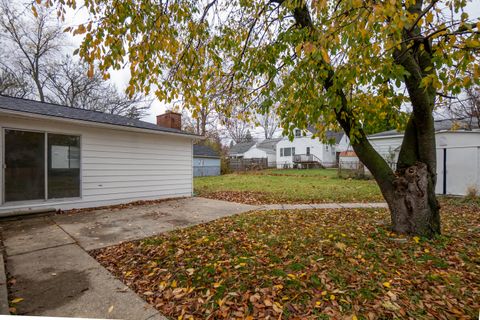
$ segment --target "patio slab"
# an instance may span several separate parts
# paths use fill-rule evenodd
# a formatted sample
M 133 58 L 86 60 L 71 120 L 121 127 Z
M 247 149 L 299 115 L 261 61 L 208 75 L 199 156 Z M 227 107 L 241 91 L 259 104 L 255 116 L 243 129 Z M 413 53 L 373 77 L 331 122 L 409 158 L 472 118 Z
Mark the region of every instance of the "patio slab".
M 149 319 L 159 313 L 155 310 L 102 267 L 96 261 L 77 245 L 73 244 L 8 257 L 7 270 L 16 282 L 11 288 L 11 296 L 24 298 L 22 302 L 16 304 L 18 315 L 53 316 L 116 319 Z
M 53 216 L 52 220 L 77 241 L 79 245 L 87 251 L 117 244 L 126 241 L 141 239 L 175 229 L 203 223 L 219 218 L 260 208 L 254 206 L 203 198 L 185 198 L 187 199 L 172 200 L 150 205 L 142 205 L 118 209 L 103 209 L 80 213 L 65 214 Z
M 70 237 L 70 236 L 57 227 L 53 221 L 48 217 L 40 217 L 36 218 L 32 218 L 3 222 L 0 227 L 7 256 L 10 256 L 20 254 L 73 243 L 76 241 Z

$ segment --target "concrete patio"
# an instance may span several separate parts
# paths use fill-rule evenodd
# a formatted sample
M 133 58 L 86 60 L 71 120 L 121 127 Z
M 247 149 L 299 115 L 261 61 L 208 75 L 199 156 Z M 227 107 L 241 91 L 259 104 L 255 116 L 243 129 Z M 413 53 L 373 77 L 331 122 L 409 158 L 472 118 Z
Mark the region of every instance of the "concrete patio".
M 104 209 L 68 214 L 34 217 L 2 222 L 0 226 L 5 249 L 7 272 L 14 280 L 10 288 L 11 298 L 23 298 L 24 300 L 16 304 L 17 314 L 24 315 L 120 319 L 165 319 L 155 309 L 146 303 L 93 259 L 86 251 L 155 235 L 168 231 L 259 208 L 254 206 L 201 198 L 188 198 L 147 205 L 142 205 L 123 208 Z

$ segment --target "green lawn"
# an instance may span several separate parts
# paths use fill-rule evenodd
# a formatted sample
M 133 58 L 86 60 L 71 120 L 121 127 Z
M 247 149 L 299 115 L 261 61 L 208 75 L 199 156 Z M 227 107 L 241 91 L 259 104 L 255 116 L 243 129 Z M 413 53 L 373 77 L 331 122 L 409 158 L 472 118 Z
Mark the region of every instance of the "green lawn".
M 398 236 L 388 229 L 389 214 L 387 210 L 362 209 L 261 211 L 245 213 L 139 241 L 126 243 L 90 252 L 100 263 L 163 314 L 173 319 L 277 319 L 281 320 L 360 319 L 475 319 L 480 307 L 480 268 L 479 206 L 458 203 L 452 206 L 447 202 L 442 205 L 443 235 L 431 240 Z
M 231 174 L 213 177 L 199 177 L 194 179 L 195 193 L 200 196 L 253 204 L 280 203 L 312 203 L 335 202 L 356 202 L 379 201 L 383 200 L 377 185 L 374 180 L 359 180 L 338 178 L 336 169 L 315 169 L 307 170 L 285 169 L 269 170 Z

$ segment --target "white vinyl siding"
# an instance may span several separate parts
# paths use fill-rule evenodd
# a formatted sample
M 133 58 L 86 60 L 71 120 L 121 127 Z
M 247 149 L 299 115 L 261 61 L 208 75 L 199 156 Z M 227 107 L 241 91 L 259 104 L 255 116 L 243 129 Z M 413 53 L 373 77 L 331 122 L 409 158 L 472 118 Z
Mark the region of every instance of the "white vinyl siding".
M 437 166 L 437 175 L 436 192 L 442 195 L 444 191 L 450 195 L 465 195 L 469 188 L 473 188 L 480 189 L 480 131 L 468 131 L 464 132 L 460 131 L 444 131 L 436 133 Z M 394 159 L 393 164 L 397 161 L 403 136 L 387 136 L 385 137 L 372 137 L 369 139 L 372 145 L 380 155 L 390 162 L 393 156 Z M 446 152 L 446 162 L 444 165 L 444 152 Z M 446 178 L 445 189 L 443 188 L 444 178 Z
M 336 160 L 335 150 L 335 146 L 329 146 L 330 152 L 326 152 L 325 144 L 324 144 L 317 138 L 312 139 L 312 133 L 305 133 L 307 134 L 300 137 L 295 137 L 292 142 L 285 136 L 277 145 L 277 163 L 276 161 L 277 168 L 292 167 L 293 165 L 293 159 L 292 155 L 306 154 L 308 148 L 310 148 L 310 154 L 321 160 L 324 165 L 334 165 Z M 294 149 L 289 153 L 284 151 L 289 148 Z
M 76 199 L 56 199 L 56 201 L 41 201 L 33 203 L 4 203 L 3 198 L 0 199 L 0 212 L 5 211 L 32 209 L 38 207 L 59 208 L 64 209 L 89 207 L 122 203 L 131 201 L 191 196 L 193 188 L 192 138 L 180 136 L 152 133 L 134 132 L 120 129 L 100 128 L 94 125 L 73 124 L 52 120 L 44 120 L 0 115 L 0 128 L 9 128 L 41 131 L 55 133 L 77 135 L 81 137 L 81 197 Z M 0 152 L 4 151 L 0 141 Z M 4 179 L 0 179 L 2 187 Z

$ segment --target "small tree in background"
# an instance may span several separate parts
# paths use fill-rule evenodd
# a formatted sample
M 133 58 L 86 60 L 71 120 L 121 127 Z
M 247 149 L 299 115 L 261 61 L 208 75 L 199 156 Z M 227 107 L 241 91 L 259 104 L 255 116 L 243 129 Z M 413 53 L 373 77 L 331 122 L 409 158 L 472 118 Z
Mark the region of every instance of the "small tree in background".
M 30 84 L 29 81 L 23 73 L 18 73 L 13 70 L 0 62 L 0 94 L 16 97 L 23 98 L 31 94 L 33 89 Z
M 262 113 L 257 113 L 256 116 L 256 122 L 263 130 L 265 139 L 272 139 L 276 131 L 279 127 L 279 120 L 275 110 L 272 106 Z
M 451 117 L 459 119 L 463 119 L 468 125 L 468 129 L 480 128 L 480 87 L 476 86 L 465 90 L 465 99 L 459 99 L 449 104 L 447 108 L 447 111 Z

